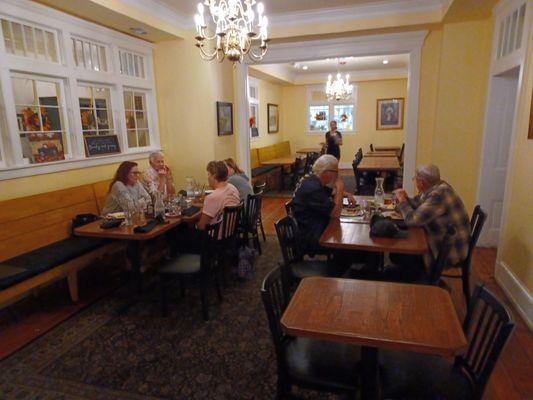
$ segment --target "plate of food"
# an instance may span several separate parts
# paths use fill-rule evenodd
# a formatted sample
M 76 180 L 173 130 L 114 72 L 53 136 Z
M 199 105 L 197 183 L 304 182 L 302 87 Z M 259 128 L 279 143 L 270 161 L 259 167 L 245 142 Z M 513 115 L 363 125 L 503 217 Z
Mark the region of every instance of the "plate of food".
M 362 210 L 355 208 L 343 208 L 341 211 L 341 216 L 344 217 L 354 217 L 363 215 L 363 214 Z
M 403 216 L 399 213 L 396 211 L 386 211 L 381 214 L 385 217 L 388 217 L 392 219 L 393 220 L 403 220 Z
M 106 219 L 124 219 L 125 217 L 124 212 L 113 212 L 115 213 L 110 213 L 106 215 Z

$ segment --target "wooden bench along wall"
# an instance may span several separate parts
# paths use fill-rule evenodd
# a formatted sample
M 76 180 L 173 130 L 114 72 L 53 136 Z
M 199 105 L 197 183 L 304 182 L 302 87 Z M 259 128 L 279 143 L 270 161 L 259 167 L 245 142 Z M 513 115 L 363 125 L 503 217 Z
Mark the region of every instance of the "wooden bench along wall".
M 102 208 L 110 181 L 104 181 L 91 184 L 15 199 L 0 202 L 0 262 L 67 238 L 71 236 L 71 221 L 78 214 L 90 213 L 99 215 Z M 77 271 L 105 254 L 121 250 L 123 245 L 117 242 L 113 242 L 59 266 L 0 291 L 0 306 L 22 294 L 61 277 L 67 277 L 72 300 L 77 302 Z
M 284 141 L 272 145 L 256 148 L 250 150 L 250 161 L 252 170 L 261 166 L 262 162 L 281 157 L 287 156 L 291 154 L 289 141 Z M 280 176 L 280 168 L 275 168 L 273 170 L 257 176 L 252 176 L 252 184 L 255 185 L 256 183 L 265 182 L 267 183 L 267 190 L 278 187 Z

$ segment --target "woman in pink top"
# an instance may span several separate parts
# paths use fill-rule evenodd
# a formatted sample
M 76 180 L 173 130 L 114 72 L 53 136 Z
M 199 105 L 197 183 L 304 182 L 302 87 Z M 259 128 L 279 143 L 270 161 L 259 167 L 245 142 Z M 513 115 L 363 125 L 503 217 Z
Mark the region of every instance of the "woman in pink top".
M 217 223 L 222 221 L 224 207 L 229 206 L 237 206 L 240 202 L 240 197 L 237 188 L 231 184 L 227 182 L 228 176 L 228 169 L 224 162 L 220 161 L 212 161 L 207 164 L 208 179 L 209 185 L 214 191 L 205 198 L 201 217 L 197 225 L 198 229 L 203 230 L 207 224 Z

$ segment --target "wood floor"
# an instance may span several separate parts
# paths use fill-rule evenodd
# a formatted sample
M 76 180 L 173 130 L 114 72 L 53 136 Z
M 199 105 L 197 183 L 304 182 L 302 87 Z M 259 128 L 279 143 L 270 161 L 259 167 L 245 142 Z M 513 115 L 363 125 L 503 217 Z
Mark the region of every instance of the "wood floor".
M 505 302 L 511 311 L 516 322 L 516 327 L 493 373 L 484 398 L 490 400 L 533 399 L 533 336 L 519 315 L 514 309 L 494 280 L 494 269 L 496 254 L 496 250 L 489 248 L 476 248 L 473 259 L 473 281 L 482 281 L 501 299 Z M 73 306 L 67 301 L 66 288 L 62 284 L 49 288 L 40 300 L 30 299 L 24 301 L 43 304 L 38 307 L 26 306 L 22 308 L 22 313 L 17 306 L 19 316 L 16 320 L 5 310 L 0 312 L 0 359 L 16 350 L 67 318 L 92 301 L 105 293 L 104 282 L 94 282 L 81 292 L 82 303 Z M 287 199 L 266 197 L 263 201 L 262 212 L 264 227 L 267 234 L 275 234 L 274 223 L 285 215 L 284 205 Z M 452 288 L 452 297 L 458 313 L 462 319 L 465 312 L 465 307 L 460 286 L 458 280 L 450 280 L 449 283 Z

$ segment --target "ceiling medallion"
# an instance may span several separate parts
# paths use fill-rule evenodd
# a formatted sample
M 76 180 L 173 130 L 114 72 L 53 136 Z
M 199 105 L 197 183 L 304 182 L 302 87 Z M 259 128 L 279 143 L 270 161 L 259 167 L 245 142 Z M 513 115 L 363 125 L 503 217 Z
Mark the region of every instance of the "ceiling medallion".
M 226 57 L 233 62 L 242 62 L 245 54 L 255 61 L 260 61 L 267 52 L 267 44 L 269 40 L 267 34 L 268 18 L 263 15 L 264 7 L 262 3 L 258 3 L 254 12 L 253 8 L 257 4 L 255 0 L 210 0 L 206 0 L 202 3 L 198 3 L 198 12 L 195 16 L 195 22 L 197 33 L 196 38 L 196 45 L 199 49 L 202 58 L 206 60 L 216 59 L 221 63 Z M 208 8 L 214 27 L 210 30 L 204 18 L 204 5 Z M 255 44 L 259 45 L 256 51 L 251 47 Z M 213 46 L 211 52 L 209 44 Z M 214 32 L 210 35 L 209 31 Z
M 328 100 L 334 100 L 338 101 L 347 99 L 351 97 L 353 92 L 353 86 L 349 82 L 349 74 L 345 74 L 345 81 L 341 76 L 340 72 L 338 72 L 334 81 L 333 82 L 331 73 L 328 77 L 328 80 L 326 84 L 326 95 Z M 342 65 L 346 64 L 346 61 L 340 60 L 338 65 Z

